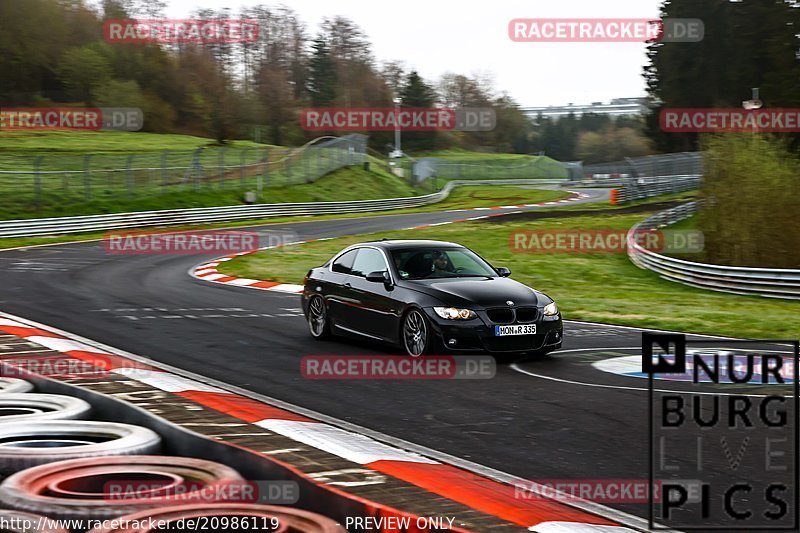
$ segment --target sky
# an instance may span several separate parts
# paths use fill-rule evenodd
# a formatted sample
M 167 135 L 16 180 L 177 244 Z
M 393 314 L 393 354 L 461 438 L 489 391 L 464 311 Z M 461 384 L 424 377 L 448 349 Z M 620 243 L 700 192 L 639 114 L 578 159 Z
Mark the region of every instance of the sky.
M 359 25 L 369 37 L 376 60 L 401 60 L 407 67 L 415 69 L 428 81 L 434 81 L 445 72 L 492 77 L 496 91 L 505 91 L 523 106 L 583 104 L 599 101 L 606 102 L 613 98 L 644 96 L 646 91 L 641 72 L 646 63 L 645 45 L 641 43 L 517 43 L 508 38 L 508 22 L 516 18 L 657 18 L 661 0 L 405 0 L 398 2 L 383 0 L 291 0 L 283 3 L 295 10 L 313 36 L 324 17 L 339 15 L 349 18 Z M 173 18 L 187 18 L 197 9 L 230 7 L 234 13 L 242 6 L 265 5 L 281 5 L 279 0 L 167 0 L 166 16 Z

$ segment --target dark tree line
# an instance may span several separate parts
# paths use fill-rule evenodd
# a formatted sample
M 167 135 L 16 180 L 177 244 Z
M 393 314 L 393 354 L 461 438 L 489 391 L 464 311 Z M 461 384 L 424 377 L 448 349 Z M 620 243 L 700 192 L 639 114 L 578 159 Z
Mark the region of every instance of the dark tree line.
M 586 164 L 615 161 L 628 157 L 642 156 L 651 153 L 651 146 L 643 131 L 643 122 L 641 118 L 633 117 L 613 117 L 601 114 L 587 113 L 579 116 L 573 114 L 557 119 L 538 116 L 525 141 L 528 152 L 542 152 L 558 160 L 565 161 L 582 161 Z
M 765 108 L 799 108 L 800 101 L 800 3 L 795 0 L 668 0 L 662 7 L 662 17 L 701 18 L 706 26 L 704 40 L 696 43 L 656 43 L 649 46 L 649 65 L 644 69 L 648 90 L 656 107 L 649 119 L 649 134 L 661 151 L 705 150 L 707 155 L 701 208 L 696 225 L 705 235 L 705 253 L 694 259 L 729 265 L 797 268 L 800 264 L 800 233 L 793 230 L 799 191 L 800 163 L 797 153 L 800 137 L 796 134 L 734 133 L 715 135 L 665 133 L 659 130 L 658 113 L 663 108 L 741 108 L 742 102 L 752 98 L 752 88 L 758 87 Z
M 659 130 L 659 111 L 664 108 L 740 108 L 743 101 L 751 98 L 752 88 L 759 87 L 761 99 L 766 107 L 800 107 L 800 3 L 796 0 L 666 0 L 661 9 L 661 18 L 700 18 L 705 26 L 705 37 L 697 43 L 654 43 L 648 46 L 649 64 L 643 69 L 649 94 L 653 100 L 654 112 L 648 117 L 648 133 L 661 151 L 687 151 L 699 148 L 699 136 L 695 134 L 664 133 Z
M 318 135 L 301 130 L 299 117 L 302 109 L 311 106 L 391 107 L 394 96 L 403 97 L 404 106 L 423 107 L 432 105 L 482 107 L 491 106 L 497 110 L 498 126 L 493 132 L 466 132 L 408 133 L 406 149 L 426 150 L 456 146 L 466 147 L 489 146 L 505 151 L 526 151 L 529 123 L 510 97 L 497 93 L 486 81 L 458 74 L 445 74 L 439 80 L 425 81 L 412 69 L 396 61 L 379 62 L 373 55 L 368 37 L 353 21 L 340 17 L 325 19 L 314 36 L 290 7 L 261 5 L 236 11 L 229 8 L 196 11 L 190 17 L 209 19 L 246 18 L 258 20 L 261 30 L 256 42 L 206 45 L 182 44 L 157 45 L 107 43 L 103 38 L 103 20 L 123 18 L 150 18 L 162 16 L 163 0 L 103 0 L 97 9 L 84 0 L 0 0 L 0 76 L 0 104 L 5 106 L 72 105 L 141 107 L 145 115 L 145 130 L 155 132 L 179 132 L 213 137 L 220 140 L 251 137 L 256 127 L 263 141 L 279 144 L 300 144 Z M 372 145 L 383 150 L 392 140 L 392 133 L 372 133 Z

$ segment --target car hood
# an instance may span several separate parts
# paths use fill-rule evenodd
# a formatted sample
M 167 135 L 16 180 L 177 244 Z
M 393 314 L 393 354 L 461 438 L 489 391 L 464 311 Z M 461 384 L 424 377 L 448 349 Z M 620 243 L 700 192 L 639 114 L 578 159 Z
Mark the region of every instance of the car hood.
M 508 278 L 474 278 L 453 278 L 445 279 L 405 281 L 408 288 L 424 293 L 437 299 L 447 306 L 468 307 L 508 307 L 507 301 L 513 301 L 515 306 L 542 306 L 552 301 L 549 297 L 523 284 Z

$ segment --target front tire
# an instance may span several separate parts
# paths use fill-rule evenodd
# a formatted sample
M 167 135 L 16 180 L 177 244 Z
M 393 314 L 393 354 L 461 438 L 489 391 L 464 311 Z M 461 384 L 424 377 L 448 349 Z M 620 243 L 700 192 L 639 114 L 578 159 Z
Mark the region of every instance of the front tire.
M 327 310 L 324 299 L 320 296 L 313 296 L 309 301 L 308 307 L 307 320 L 310 332 L 313 338 L 319 340 L 327 339 L 331 336 L 330 329 L 330 325 L 328 319 Z
M 405 315 L 402 323 L 401 334 L 401 340 L 403 347 L 409 356 L 416 357 L 430 353 L 433 342 L 433 334 L 429 322 L 421 310 L 413 309 Z

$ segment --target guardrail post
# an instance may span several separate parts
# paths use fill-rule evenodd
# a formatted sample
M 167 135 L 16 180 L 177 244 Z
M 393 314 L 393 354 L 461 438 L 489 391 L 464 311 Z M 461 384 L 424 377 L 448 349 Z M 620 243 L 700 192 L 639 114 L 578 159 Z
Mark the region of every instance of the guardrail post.
M 86 199 L 90 199 L 92 195 L 91 186 L 91 179 L 90 160 L 93 154 L 86 154 L 84 157 L 84 194 Z
M 220 182 L 219 187 L 221 189 L 225 188 L 224 187 L 225 174 L 224 176 L 225 169 L 225 152 L 226 148 L 224 146 L 220 151 L 218 156 L 219 168 L 219 178 Z
M 163 150 L 161 156 L 161 177 L 162 187 L 166 187 L 168 185 L 167 170 L 166 172 L 168 157 L 168 150 Z M 159 191 L 164 192 L 165 188 Z
M 322 148 L 318 147 L 315 152 L 316 154 L 316 163 L 315 168 L 316 166 L 315 179 L 316 179 L 322 176 Z
M 135 154 L 130 154 L 126 159 L 127 195 L 129 199 L 133 198 L 133 177 L 132 164 Z
M 243 191 L 246 187 L 246 173 L 245 175 L 246 167 L 246 155 L 250 148 L 244 148 L 241 153 L 240 160 L 240 184 Z
M 263 180 L 261 172 L 259 173 L 258 194 L 260 196 L 264 186 L 268 182 L 269 170 L 269 147 L 265 148 L 264 163 Z
M 38 155 L 34 160 L 34 202 L 36 210 L 40 209 L 41 205 L 42 184 L 41 183 L 41 164 L 43 157 Z
M 192 162 L 192 173 L 194 176 L 194 188 L 195 192 L 200 192 L 200 182 L 198 174 L 198 170 L 202 167 L 200 163 L 200 154 L 203 149 L 198 147 L 193 153 Z

